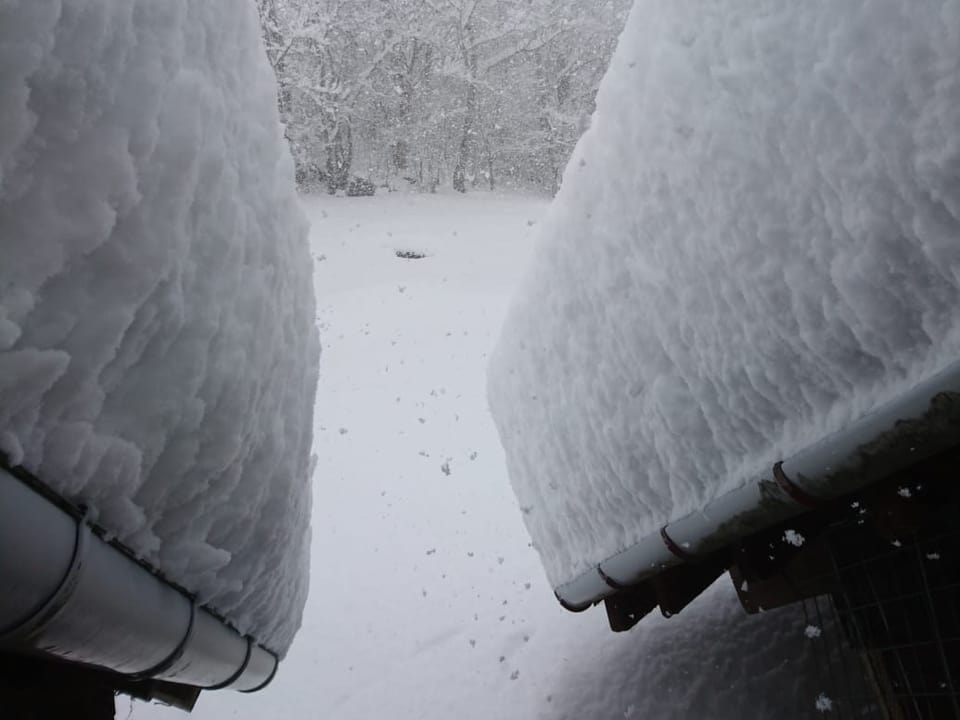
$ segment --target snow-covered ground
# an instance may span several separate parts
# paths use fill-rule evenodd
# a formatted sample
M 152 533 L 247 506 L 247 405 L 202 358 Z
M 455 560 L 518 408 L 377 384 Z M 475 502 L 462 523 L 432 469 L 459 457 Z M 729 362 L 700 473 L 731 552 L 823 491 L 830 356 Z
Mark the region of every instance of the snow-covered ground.
M 504 460 L 485 400 L 485 367 L 511 293 L 526 262 L 547 201 L 537 198 L 493 195 L 439 196 L 398 194 L 370 198 L 307 197 L 304 202 L 311 221 L 318 308 L 324 348 L 316 410 L 315 445 L 318 461 L 314 493 L 311 588 L 302 628 L 273 685 L 253 696 L 220 691 L 201 695 L 196 718 L 298 718 L 428 720 L 618 719 L 623 718 L 733 720 L 811 716 L 819 687 L 805 682 L 809 645 L 796 612 L 744 617 L 725 578 L 682 614 L 668 621 L 655 614 L 624 635 L 609 632 L 602 607 L 577 616 L 566 612 L 555 601 L 508 481 Z M 133 718 L 184 717 L 176 710 L 133 704 Z M 398 259 L 396 250 L 426 254 L 421 260 Z M 118 718 L 127 716 L 127 700 L 119 699 Z

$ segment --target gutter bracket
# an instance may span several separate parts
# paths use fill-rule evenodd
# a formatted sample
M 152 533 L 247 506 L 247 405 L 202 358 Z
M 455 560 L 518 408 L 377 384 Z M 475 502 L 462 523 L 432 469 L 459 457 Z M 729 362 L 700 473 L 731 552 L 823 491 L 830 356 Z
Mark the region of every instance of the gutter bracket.
M 809 509 L 816 509 L 824 506 L 824 501 L 808 493 L 788 477 L 783 469 L 783 462 L 781 461 L 775 464 L 773 468 L 773 475 L 779 487 L 792 499 L 799 504 Z
M 253 649 L 253 640 L 248 636 L 246 636 L 246 653 L 243 661 L 235 673 L 222 682 L 215 685 L 203 688 L 205 690 L 215 690 L 224 688 L 230 686 L 244 674 L 251 658 Z
M 275 656 L 274 659 L 275 660 L 273 669 L 266 679 L 261 684 L 249 689 L 239 691 L 246 694 L 247 694 L 256 692 L 266 687 L 271 683 L 279 668 L 279 662 Z
M 660 534 L 661 538 L 669 551 L 678 558 L 685 562 L 694 562 L 696 559 L 695 555 L 680 547 L 669 535 L 667 531 L 667 526 L 661 527 Z
M 127 676 L 134 680 L 148 680 L 167 670 L 181 658 L 193 634 L 195 626 L 196 608 L 196 602 L 190 602 L 190 615 L 186 632 L 179 643 L 169 655 L 154 666 L 138 673 Z
M 612 589 L 617 591 L 627 589 L 628 586 L 621 583 L 615 580 L 605 573 L 603 569 L 598 565 L 596 569 L 599 575 L 606 585 Z

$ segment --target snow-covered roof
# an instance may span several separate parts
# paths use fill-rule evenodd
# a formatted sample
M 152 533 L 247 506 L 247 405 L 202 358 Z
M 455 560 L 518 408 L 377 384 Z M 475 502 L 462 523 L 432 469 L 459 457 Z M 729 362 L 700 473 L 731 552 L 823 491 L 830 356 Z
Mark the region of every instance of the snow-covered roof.
M 293 169 L 279 123 L 275 82 L 263 49 L 255 6 L 221 0 L 156 2 L 95 0 L 82 3 L 22 2 L 0 8 L 0 450 L 90 513 L 91 518 L 175 581 L 277 652 L 284 652 L 297 628 L 307 591 L 310 452 L 318 351 L 306 227 L 293 184 Z
M 837 436 L 944 369 L 960 355 L 960 196 L 958 188 L 960 107 L 960 3 L 922 7 L 906 0 L 870 5 L 739 0 L 711 8 L 689 0 L 667 3 L 637 1 L 600 92 L 592 126 L 578 145 L 544 226 L 539 252 L 513 305 L 490 366 L 489 393 L 519 504 L 554 588 L 565 588 L 654 537 L 666 526 L 711 508 L 771 477 L 773 465 Z

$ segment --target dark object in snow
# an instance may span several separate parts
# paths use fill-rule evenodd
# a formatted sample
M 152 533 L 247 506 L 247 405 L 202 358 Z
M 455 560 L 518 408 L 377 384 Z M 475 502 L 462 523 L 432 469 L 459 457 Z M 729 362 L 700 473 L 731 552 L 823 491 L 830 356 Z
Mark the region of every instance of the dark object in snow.
M 426 257 L 427 254 L 416 251 L 411 250 L 397 249 L 395 252 L 396 257 L 409 260 L 414 259 L 421 259 Z
M 376 187 L 374 183 L 368 179 L 354 176 L 349 182 L 346 189 L 346 195 L 350 197 L 367 197 L 375 195 Z

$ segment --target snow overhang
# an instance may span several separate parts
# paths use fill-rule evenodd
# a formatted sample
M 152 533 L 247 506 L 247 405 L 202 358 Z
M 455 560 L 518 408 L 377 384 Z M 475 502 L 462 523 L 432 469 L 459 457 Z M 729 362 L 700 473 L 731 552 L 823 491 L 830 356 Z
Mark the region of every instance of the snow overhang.
M 228 688 L 250 693 L 268 685 L 278 668 L 277 655 L 240 633 L 182 589 L 174 585 L 117 543 L 107 540 L 104 531 L 88 522 L 80 509 L 70 505 L 21 468 L 12 468 L 0 455 L 0 585 L 0 651 L 67 661 L 118 674 L 118 685 L 134 681 L 156 681 L 202 689 Z
M 772 467 L 769 473 L 709 502 L 703 509 L 674 521 L 574 579 L 555 588 L 556 597 L 565 608 L 578 613 L 624 589 L 634 588 L 677 566 L 692 563 L 791 518 L 816 509 L 884 479 L 908 467 L 960 445 L 960 361 L 841 430 Z

